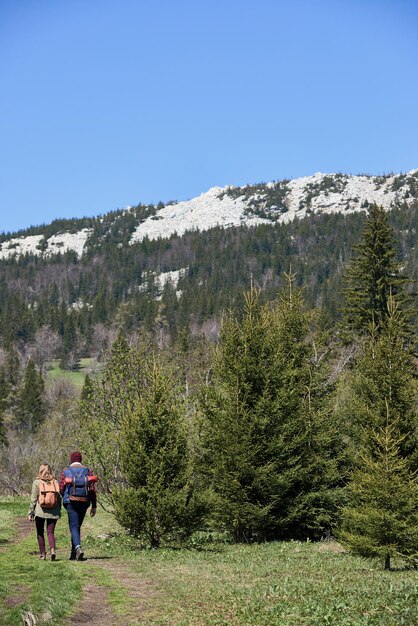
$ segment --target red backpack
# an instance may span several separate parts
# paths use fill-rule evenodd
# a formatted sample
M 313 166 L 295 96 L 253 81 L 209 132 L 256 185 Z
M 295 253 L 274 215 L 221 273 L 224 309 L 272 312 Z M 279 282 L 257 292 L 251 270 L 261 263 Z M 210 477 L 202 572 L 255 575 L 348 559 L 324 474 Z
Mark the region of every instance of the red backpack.
M 58 505 L 59 501 L 59 483 L 54 479 L 49 482 L 42 481 L 44 480 L 39 480 L 39 503 L 41 507 L 47 509 L 54 508 Z

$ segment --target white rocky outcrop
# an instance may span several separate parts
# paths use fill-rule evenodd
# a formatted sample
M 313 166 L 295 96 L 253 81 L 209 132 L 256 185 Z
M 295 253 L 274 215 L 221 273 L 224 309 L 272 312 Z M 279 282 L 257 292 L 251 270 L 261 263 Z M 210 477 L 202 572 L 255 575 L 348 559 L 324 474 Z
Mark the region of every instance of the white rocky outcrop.
M 369 204 L 376 203 L 388 210 L 401 204 L 410 204 L 418 200 L 418 168 L 405 174 L 381 176 L 358 176 L 343 174 L 326 174 L 320 173 L 287 181 L 272 182 L 256 185 L 248 185 L 238 188 L 228 186 L 223 188 L 215 187 L 193 199 L 170 204 L 161 208 L 151 207 L 153 213 L 136 226 L 129 243 L 133 244 L 148 239 L 168 238 L 173 235 L 181 236 L 188 231 L 203 231 L 217 227 L 228 228 L 242 225 L 253 226 L 264 223 L 287 222 L 314 213 L 352 212 L 365 210 Z M 11 238 L 0 244 L 0 260 L 28 253 L 48 257 L 57 253 L 72 250 L 80 257 L 86 249 L 91 229 L 85 228 L 75 233 L 58 233 L 47 238 L 40 234 Z M 127 206 L 118 219 L 133 209 Z M 96 218 L 103 223 L 105 218 Z M 118 246 L 127 245 L 119 242 Z
M 80 257 L 83 253 L 88 237 L 92 230 L 86 228 L 74 233 L 67 232 L 53 235 L 47 239 L 42 235 L 32 235 L 24 237 L 12 238 L 0 244 L 0 259 L 9 258 L 13 256 L 20 256 L 26 254 L 31 254 L 45 257 L 49 257 L 60 252 L 73 251 Z
M 152 271 L 148 273 L 143 283 L 139 287 L 139 291 L 148 291 L 151 277 L 157 290 L 156 299 L 161 300 L 163 290 L 166 284 L 170 283 L 176 291 L 176 296 L 179 297 L 182 292 L 177 289 L 178 282 L 180 278 L 184 277 L 188 269 L 188 267 L 170 271 L 157 273 Z
M 311 176 L 276 183 L 271 182 L 264 185 L 253 194 L 249 195 L 250 185 L 238 189 L 229 187 L 222 188 L 216 187 L 194 199 L 169 205 L 159 210 L 139 224 L 132 236 L 131 243 L 142 241 L 146 236 L 150 239 L 167 238 L 174 234 L 181 236 L 187 231 L 193 230 L 204 231 L 217 226 L 226 228 L 244 224 L 250 226 L 262 223 L 281 222 L 288 222 L 296 218 L 301 218 L 310 213 L 354 212 L 364 210 L 368 204 L 376 203 L 388 210 L 404 202 L 409 204 L 418 198 L 410 188 L 408 178 L 413 177 L 418 180 L 418 170 L 413 170 L 405 175 L 393 175 L 381 177 L 317 173 Z M 280 208 L 273 203 L 269 204 L 267 191 L 273 190 L 278 184 L 285 192 Z M 394 185 L 398 178 L 399 185 Z
M 150 239 L 165 238 L 169 237 L 173 234 L 182 235 L 187 231 L 194 230 L 204 231 L 218 226 L 227 227 L 238 226 L 245 223 L 250 226 L 269 221 L 256 217 L 249 217 L 244 214 L 246 204 L 243 198 L 235 199 L 227 195 L 222 195 L 228 188 L 214 187 L 194 199 L 169 205 L 157 211 L 156 215 L 150 216 L 138 226 L 132 237 L 131 243 L 142 241 L 146 236 Z

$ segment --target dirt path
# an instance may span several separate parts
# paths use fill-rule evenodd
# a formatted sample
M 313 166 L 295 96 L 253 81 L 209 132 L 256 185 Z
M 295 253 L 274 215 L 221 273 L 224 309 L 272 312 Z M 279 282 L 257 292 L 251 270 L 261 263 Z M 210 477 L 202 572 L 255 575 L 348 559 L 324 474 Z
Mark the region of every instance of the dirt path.
M 16 521 L 15 528 L 15 533 L 11 540 L 10 540 L 8 544 L 9 546 L 15 544 L 19 543 L 22 541 L 34 531 L 34 524 L 28 521 L 27 517 L 18 516 Z
M 84 596 L 81 601 L 75 614 L 66 622 L 66 626 L 79 626 L 85 624 L 93 626 L 113 626 L 112 612 L 108 604 L 107 599 L 108 590 L 99 586 L 92 580 L 84 589 Z
M 14 528 L 15 533 L 11 538 L 6 540 L 2 540 L 0 547 L 0 551 L 4 551 L 10 548 L 10 546 L 17 544 L 24 540 L 28 536 L 30 535 L 33 530 L 33 526 L 26 517 L 20 516 L 16 518 L 16 522 Z
M 92 557 L 79 566 L 88 568 L 91 575 L 88 583 L 85 587 L 83 596 L 74 614 L 68 618 L 63 626 L 131 626 L 135 624 L 146 624 L 146 615 L 150 600 L 156 593 L 154 585 L 151 581 L 142 579 L 129 568 L 126 563 L 118 559 L 108 558 L 104 559 Z M 130 599 L 130 603 L 126 610 L 126 615 L 118 616 L 113 613 L 108 601 L 109 588 L 101 586 L 95 582 L 95 571 L 99 569 L 103 569 L 113 577 L 125 590 Z M 26 517 L 18 516 L 15 523 L 15 534 L 8 542 L 0 547 L 1 552 L 21 542 L 34 532 L 34 525 L 29 522 Z M 5 604 L 10 607 L 17 606 L 24 601 L 29 590 L 23 585 L 16 585 L 14 592 L 5 599 Z M 57 561 L 67 559 L 67 548 L 57 547 Z M 37 624 L 36 617 L 28 613 L 26 624 Z M 35 619 L 32 623 L 29 619 Z
M 84 595 L 76 612 L 70 617 L 65 626 L 79 626 L 83 624 L 88 624 L 92 626 L 129 626 L 141 623 L 146 624 L 146 615 L 150 599 L 156 594 L 153 582 L 140 579 L 138 575 L 134 574 L 125 563 L 117 559 L 110 559 L 102 560 L 98 558 L 89 560 L 93 570 L 97 568 L 103 569 L 119 582 L 126 591 L 130 599 L 130 603 L 125 615 L 119 617 L 113 613 L 108 603 L 107 597 L 109 590 L 96 584 L 92 579 L 84 591 Z M 91 574 L 94 578 L 94 570 Z

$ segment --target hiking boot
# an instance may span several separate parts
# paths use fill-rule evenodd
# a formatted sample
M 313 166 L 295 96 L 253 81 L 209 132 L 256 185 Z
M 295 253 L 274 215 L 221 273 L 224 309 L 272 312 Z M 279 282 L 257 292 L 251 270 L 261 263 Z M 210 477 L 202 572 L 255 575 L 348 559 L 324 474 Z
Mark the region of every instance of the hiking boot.
M 76 560 L 76 556 L 75 552 L 71 552 L 70 555 L 69 560 Z
M 55 561 L 56 559 L 56 555 L 54 551 L 51 551 L 50 557 L 51 559 L 51 561 Z
M 81 547 L 77 547 L 79 548 L 76 548 L 76 560 L 81 561 L 82 561 L 84 556 L 84 552 L 82 551 Z

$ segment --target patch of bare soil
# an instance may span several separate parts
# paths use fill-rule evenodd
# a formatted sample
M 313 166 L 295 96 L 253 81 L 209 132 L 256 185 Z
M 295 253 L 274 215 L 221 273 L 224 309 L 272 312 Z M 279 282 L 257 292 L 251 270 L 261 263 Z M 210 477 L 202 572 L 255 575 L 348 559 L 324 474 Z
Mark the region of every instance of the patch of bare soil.
M 123 562 L 119 561 L 113 561 L 108 565 L 101 565 L 112 572 L 113 577 L 118 580 L 127 591 L 131 600 L 130 611 L 130 615 L 136 619 L 136 621 L 140 618 L 144 619 L 151 600 L 156 594 L 155 584 L 151 580 L 142 579 L 136 574 L 129 570 Z M 133 622 L 127 621 L 126 624 L 130 624 Z
M 155 594 L 154 584 L 150 581 L 141 579 L 136 575 L 121 561 L 107 559 L 103 563 L 98 558 L 94 563 L 94 567 L 102 568 L 111 573 L 112 577 L 125 589 L 130 599 L 130 604 L 123 616 L 118 616 L 114 614 L 108 604 L 107 599 L 108 590 L 92 582 L 85 589 L 84 596 L 79 605 L 77 612 L 67 621 L 66 626 L 78 626 L 84 624 L 95 626 L 132 626 L 136 624 L 146 624 L 146 615 L 150 600 Z
M 15 533 L 11 539 L 5 540 L 1 545 L 0 550 L 3 551 L 7 550 L 11 545 L 17 544 L 24 540 L 33 530 L 33 525 L 28 521 L 26 517 L 17 517 L 15 527 Z
M 4 599 L 4 603 L 7 608 L 15 607 L 24 603 L 30 590 L 28 586 L 21 584 L 17 584 L 14 588 L 12 593 Z
M 34 527 L 34 523 L 29 522 L 27 518 L 18 516 L 15 527 L 15 534 L 11 540 L 10 540 L 9 544 L 16 544 L 22 541 L 33 531 Z
M 114 624 L 111 610 L 107 602 L 107 590 L 99 586 L 92 581 L 85 587 L 84 596 L 76 613 L 66 622 L 66 626 L 79 626 L 85 624 L 92 626 L 113 626 Z

